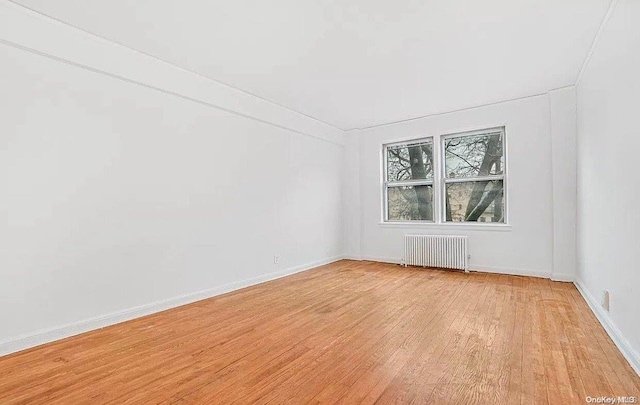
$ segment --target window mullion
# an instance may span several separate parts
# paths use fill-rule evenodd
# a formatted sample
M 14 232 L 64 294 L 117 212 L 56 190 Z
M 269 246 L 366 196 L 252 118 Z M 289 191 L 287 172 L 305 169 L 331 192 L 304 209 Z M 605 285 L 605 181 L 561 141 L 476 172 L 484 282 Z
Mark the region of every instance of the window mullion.
M 504 180 L 504 175 L 493 175 L 489 176 L 468 177 L 446 178 L 444 180 L 445 183 L 455 183 L 470 182 L 485 181 Z
M 384 183 L 385 187 L 408 187 L 426 185 L 433 185 L 435 181 L 431 180 L 414 180 L 414 181 L 392 182 L 388 182 Z
M 444 205 L 443 200 L 444 197 L 442 181 L 443 173 L 442 167 L 444 160 L 444 150 L 440 139 L 437 139 L 437 142 L 434 142 L 434 166 L 434 171 L 436 183 L 434 186 L 434 221 L 439 224 L 444 223 L 443 214 L 443 209 Z

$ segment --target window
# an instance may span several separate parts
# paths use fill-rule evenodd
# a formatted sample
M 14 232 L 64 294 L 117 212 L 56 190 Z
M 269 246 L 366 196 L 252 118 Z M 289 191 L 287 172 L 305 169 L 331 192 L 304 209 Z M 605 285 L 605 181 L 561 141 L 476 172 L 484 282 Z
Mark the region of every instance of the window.
M 435 138 L 428 138 L 384 145 L 384 222 L 410 222 L 421 221 L 440 223 L 505 223 L 506 203 L 505 193 L 506 175 L 505 146 L 505 132 L 503 127 L 493 129 L 441 136 Z M 434 162 L 434 155 L 438 158 Z
M 434 192 L 433 138 L 402 144 L 385 145 L 385 195 L 386 201 L 385 220 L 390 221 L 434 221 Z

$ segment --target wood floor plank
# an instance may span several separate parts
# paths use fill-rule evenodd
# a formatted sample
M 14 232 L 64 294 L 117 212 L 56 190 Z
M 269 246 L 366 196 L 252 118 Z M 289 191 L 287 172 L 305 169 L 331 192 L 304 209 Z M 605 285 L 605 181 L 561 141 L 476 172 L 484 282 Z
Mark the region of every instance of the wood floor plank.
M 586 396 L 640 396 L 640 380 L 602 328 L 574 286 L 543 279 L 481 273 L 468 274 L 434 269 L 407 268 L 384 263 L 343 261 L 70 338 L 0 358 L 0 404 L 149 404 L 249 403 L 440 404 L 526 404 L 585 403 Z

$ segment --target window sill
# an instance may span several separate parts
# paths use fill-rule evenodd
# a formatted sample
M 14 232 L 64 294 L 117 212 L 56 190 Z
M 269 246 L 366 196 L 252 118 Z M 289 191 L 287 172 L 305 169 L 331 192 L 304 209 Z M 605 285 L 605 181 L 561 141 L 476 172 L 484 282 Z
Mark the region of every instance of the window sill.
M 379 222 L 379 226 L 385 228 L 417 229 L 450 230 L 481 231 L 511 232 L 513 226 L 506 224 L 492 224 L 480 223 L 476 224 L 466 223 L 449 223 L 445 224 L 441 223 L 417 222 Z

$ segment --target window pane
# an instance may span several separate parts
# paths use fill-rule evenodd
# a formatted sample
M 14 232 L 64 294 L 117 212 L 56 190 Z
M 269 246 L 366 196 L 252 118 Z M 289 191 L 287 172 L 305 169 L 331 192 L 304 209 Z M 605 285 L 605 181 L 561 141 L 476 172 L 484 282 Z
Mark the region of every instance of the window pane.
M 391 182 L 423 179 L 429 179 L 433 178 L 433 145 L 432 141 L 404 145 L 390 146 L 386 148 L 387 158 L 387 181 Z
M 453 178 L 495 175 L 503 174 L 504 168 L 504 155 L 502 137 L 502 133 L 491 133 L 489 134 L 475 135 L 451 138 L 445 140 L 445 157 L 446 177 Z
M 405 221 L 420 220 L 433 221 L 433 187 L 430 185 L 421 185 L 419 186 L 397 187 L 389 187 L 387 195 L 388 201 L 388 221 Z
M 454 222 L 483 222 L 504 223 L 504 192 L 502 179 L 493 181 L 484 181 L 453 183 L 446 184 L 446 220 Z

